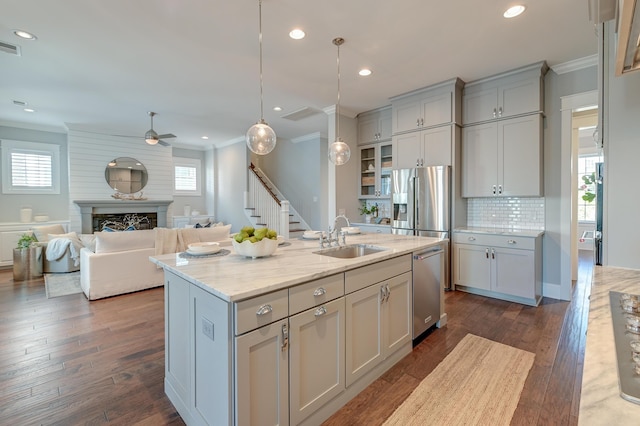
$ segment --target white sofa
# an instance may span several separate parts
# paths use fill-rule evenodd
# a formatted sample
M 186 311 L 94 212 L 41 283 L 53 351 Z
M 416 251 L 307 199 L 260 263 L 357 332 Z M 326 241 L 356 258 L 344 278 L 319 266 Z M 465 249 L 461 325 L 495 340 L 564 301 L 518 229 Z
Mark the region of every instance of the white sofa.
M 191 228 L 183 230 L 167 230 L 163 228 L 157 228 L 153 230 L 142 230 L 118 232 L 95 232 L 95 249 L 85 247 L 81 249 L 81 288 L 88 299 L 93 300 L 156 287 L 163 285 L 164 276 L 163 271 L 150 261 L 148 257 L 160 254 L 184 251 L 182 241 L 230 241 L 229 237 L 231 225 L 210 228 Z M 167 236 L 176 238 L 175 243 L 167 244 Z M 179 235 L 183 231 L 185 235 Z

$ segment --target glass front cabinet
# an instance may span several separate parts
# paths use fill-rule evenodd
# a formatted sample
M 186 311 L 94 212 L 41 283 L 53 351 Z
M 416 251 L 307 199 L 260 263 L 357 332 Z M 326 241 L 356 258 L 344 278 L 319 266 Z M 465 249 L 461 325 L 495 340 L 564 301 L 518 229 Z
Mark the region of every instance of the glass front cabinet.
M 393 164 L 392 159 L 392 142 L 384 142 L 360 146 L 360 199 L 389 199 L 391 192 L 391 173 Z

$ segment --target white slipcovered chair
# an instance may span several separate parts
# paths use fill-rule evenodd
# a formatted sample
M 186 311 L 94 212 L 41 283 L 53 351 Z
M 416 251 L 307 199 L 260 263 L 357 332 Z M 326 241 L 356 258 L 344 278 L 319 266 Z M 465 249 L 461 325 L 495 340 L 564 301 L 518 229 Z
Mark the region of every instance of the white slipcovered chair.
M 80 270 L 80 250 L 84 245 L 79 236 L 74 232 L 67 233 L 61 224 L 53 224 L 33 227 L 32 232 L 38 242 L 43 248 L 43 273 L 66 273 Z

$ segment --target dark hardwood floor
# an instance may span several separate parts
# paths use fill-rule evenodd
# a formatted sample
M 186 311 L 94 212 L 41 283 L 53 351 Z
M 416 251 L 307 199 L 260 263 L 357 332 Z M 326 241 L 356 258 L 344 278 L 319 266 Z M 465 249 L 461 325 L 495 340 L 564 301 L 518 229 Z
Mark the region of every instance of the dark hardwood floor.
M 0 424 L 17 426 L 42 424 L 51 425 L 101 424 L 134 425 L 180 425 L 184 424 L 164 393 L 164 317 L 162 288 L 90 302 L 81 294 L 46 299 L 43 280 L 13 283 L 11 269 L 0 271 Z M 380 425 L 392 412 L 468 332 L 533 352 L 536 357 L 511 424 L 518 425 L 577 425 L 591 271 L 591 257 L 583 256 L 572 303 L 547 299 L 537 308 L 456 292 L 446 292 L 445 300 L 449 321 L 446 327 L 435 330 L 409 355 L 328 420 L 325 425 Z

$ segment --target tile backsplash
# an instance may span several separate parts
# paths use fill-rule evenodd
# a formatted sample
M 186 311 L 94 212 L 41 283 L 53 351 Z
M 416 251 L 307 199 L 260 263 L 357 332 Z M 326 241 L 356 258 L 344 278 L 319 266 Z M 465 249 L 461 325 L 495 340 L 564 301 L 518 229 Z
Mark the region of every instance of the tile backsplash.
M 531 230 L 544 230 L 544 214 L 545 202 L 544 198 L 495 197 L 497 198 L 468 198 L 467 226 L 474 227 L 488 227 Z

